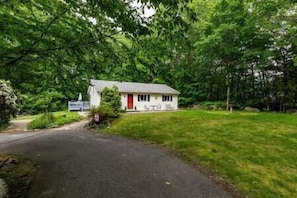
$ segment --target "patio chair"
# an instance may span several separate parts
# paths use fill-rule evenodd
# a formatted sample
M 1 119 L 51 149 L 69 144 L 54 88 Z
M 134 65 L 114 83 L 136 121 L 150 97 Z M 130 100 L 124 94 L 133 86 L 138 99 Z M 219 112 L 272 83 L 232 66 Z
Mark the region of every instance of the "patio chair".
M 151 110 L 150 109 L 150 108 L 146 106 L 148 105 L 144 105 L 144 109 L 147 111 Z
M 158 104 L 157 107 L 158 110 L 161 110 L 161 104 Z

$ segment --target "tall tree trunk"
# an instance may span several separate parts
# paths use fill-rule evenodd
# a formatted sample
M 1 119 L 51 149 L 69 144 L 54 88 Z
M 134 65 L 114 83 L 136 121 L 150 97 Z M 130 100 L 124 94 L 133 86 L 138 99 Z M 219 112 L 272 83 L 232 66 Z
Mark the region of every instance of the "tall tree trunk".
M 230 88 L 231 84 L 230 81 L 230 77 L 228 73 L 226 82 L 227 88 L 227 92 L 226 97 L 227 95 L 226 100 L 226 111 L 229 111 L 230 101 Z
M 264 102 L 266 105 L 266 110 L 269 111 L 270 109 L 270 94 L 271 94 L 269 89 L 268 86 L 267 75 L 266 71 L 264 69 L 260 72 L 259 77 L 260 75 L 262 79 L 261 80 L 261 90 L 264 98 Z
M 254 66 L 252 62 L 251 66 L 251 70 L 252 74 L 251 72 L 252 82 L 252 97 L 255 98 L 255 79 Z
M 282 70 L 283 74 L 283 81 L 282 90 L 283 94 L 282 101 L 281 100 L 282 105 L 281 112 L 285 112 L 286 111 L 286 107 L 290 101 L 289 100 L 289 73 L 288 69 L 287 54 L 286 50 L 285 50 L 281 48 L 280 51 L 283 66 Z

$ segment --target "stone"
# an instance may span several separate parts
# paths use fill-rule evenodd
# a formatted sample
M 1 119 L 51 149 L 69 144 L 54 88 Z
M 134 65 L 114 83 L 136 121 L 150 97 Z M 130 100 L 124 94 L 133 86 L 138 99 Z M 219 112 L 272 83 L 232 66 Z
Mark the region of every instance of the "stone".
M 4 180 L 0 178 L 0 198 L 6 197 L 5 196 L 7 193 L 7 185 Z
M 297 110 L 295 109 L 288 109 L 287 108 L 286 113 L 290 113 L 295 114 L 297 113 Z
M 200 110 L 202 108 L 201 105 L 197 104 L 199 105 L 195 105 L 191 108 L 195 110 Z
M 18 164 L 18 160 L 13 158 L 8 158 L 5 162 L 6 165 L 11 165 L 12 164 L 17 165 Z
M 260 110 L 256 108 L 248 106 L 244 108 L 245 111 L 254 112 L 260 112 Z
M 8 157 L 8 158 L 1 162 L 0 163 L 0 169 L 5 170 L 7 170 L 16 166 L 18 166 L 16 165 L 20 162 L 18 160 L 14 158 Z

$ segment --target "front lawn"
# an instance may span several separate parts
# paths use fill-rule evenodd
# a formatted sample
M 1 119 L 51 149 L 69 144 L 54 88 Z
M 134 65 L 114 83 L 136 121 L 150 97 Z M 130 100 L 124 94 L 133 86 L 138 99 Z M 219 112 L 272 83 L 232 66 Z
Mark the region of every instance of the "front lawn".
M 103 129 L 104 133 L 119 134 L 128 137 L 162 145 L 170 148 L 192 163 L 197 163 L 219 175 L 230 185 L 234 185 L 246 195 L 254 197 L 292 197 L 297 196 L 297 115 L 292 115 L 265 113 L 255 113 L 235 112 L 231 114 L 226 112 L 214 111 L 181 111 L 179 112 L 158 113 L 150 114 L 142 114 L 123 116 L 119 119 L 115 121 L 109 129 Z

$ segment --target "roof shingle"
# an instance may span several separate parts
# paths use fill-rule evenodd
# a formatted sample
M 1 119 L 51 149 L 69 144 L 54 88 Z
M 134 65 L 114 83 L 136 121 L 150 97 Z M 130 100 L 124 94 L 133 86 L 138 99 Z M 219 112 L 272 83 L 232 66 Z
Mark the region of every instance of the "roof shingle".
M 171 94 L 180 94 L 178 91 L 164 84 L 141 83 L 133 82 L 123 82 L 113 81 L 97 80 L 91 79 L 90 83 L 94 86 L 97 91 L 101 92 L 105 86 L 106 87 L 110 88 L 114 85 L 117 86 L 120 93 L 152 93 Z

